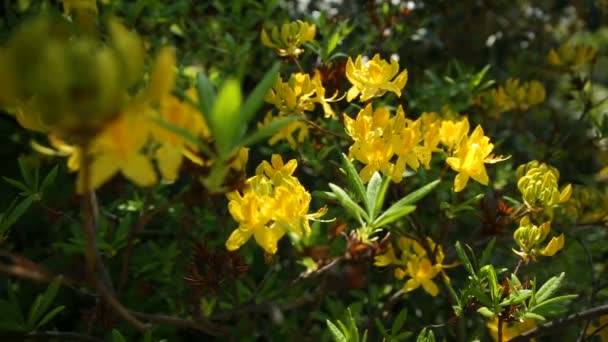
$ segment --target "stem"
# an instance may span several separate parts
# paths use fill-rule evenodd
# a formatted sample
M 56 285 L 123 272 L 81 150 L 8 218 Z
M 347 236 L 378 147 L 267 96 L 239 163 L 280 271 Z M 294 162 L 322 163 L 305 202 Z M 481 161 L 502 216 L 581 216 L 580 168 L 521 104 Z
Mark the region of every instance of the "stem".
M 148 330 L 148 326 L 142 323 L 138 320 L 115 298 L 113 294 L 100 280 L 98 276 L 98 272 L 103 272 L 104 268 L 101 259 L 98 259 L 98 251 L 96 245 L 96 239 L 94 227 L 95 218 L 97 214 L 94 210 L 96 204 L 94 194 L 90 187 L 91 175 L 90 164 L 91 160 L 88 145 L 84 144 L 82 148 L 82 163 L 81 167 L 83 187 L 82 203 L 81 206 L 82 211 L 84 235 L 86 242 L 86 258 L 87 276 L 90 283 L 102 298 L 117 315 L 140 331 Z
M 4 334 L 0 335 L 3 341 L 7 341 L 42 340 L 47 341 L 51 340 L 72 341 L 97 342 L 103 342 L 104 340 L 92 336 L 71 332 L 49 331 L 43 331 L 41 332 L 34 332 L 19 334 Z
M 498 338 L 498 342 L 503 342 L 503 320 L 502 316 L 499 315 L 498 318 L 497 332 Z
M 576 313 L 563 318 L 557 319 L 539 326 L 523 333 L 509 341 L 512 342 L 519 342 L 531 340 L 531 339 L 549 332 L 554 332 L 565 328 L 568 326 L 581 321 L 608 314 L 608 304 L 607 304 Z
M 149 314 L 133 311 L 129 313 L 138 318 L 149 322 L 169 325 L 197 330 L 213 336 L 223 336 L 227 334 L 224 328 L 211 323 L 205 320 L 199 320 L 195 321 L 161 314 Z

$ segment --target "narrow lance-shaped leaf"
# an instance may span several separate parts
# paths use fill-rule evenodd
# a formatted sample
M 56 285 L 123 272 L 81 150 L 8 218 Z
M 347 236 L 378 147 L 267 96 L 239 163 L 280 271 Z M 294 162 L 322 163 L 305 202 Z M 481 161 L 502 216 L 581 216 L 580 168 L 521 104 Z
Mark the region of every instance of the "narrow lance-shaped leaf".
M 211 121 L 212 110 L 214 105 L 216 94 L 213 86 L 207 77 L 203 73 L 199 73 L 197 79 L 197 87 L 199 99 L 199 108 L 208 123 Z
M 421 199 L 433 190 L 440 182 L 440 180 L 436 180 L 431 182 L 412 192 L 395 203 L 394 202 L 393 206 L 400 205 L 408 205 L 417 203 Z
M 247 98 L 243 104 L 243 107 L 241 112 L 242 118 L 246 124 L 251 121 L 264 102 L 264 98 L 267 92 L 272 86 L 277 79 L 280 67 L 280 63 L 276 62 L 266 73 L 261 81 L 257 85 L 251 94 Z
M 558 290 L 565 275 L 563 271 L 559 276 L 553 277 L 546 281 L 536 293 L 536 303 L 541 303 L 548 299 Z
M 366 201 L 365 201 L 367 212 L 370 218 L 373 219 L 375 218 L 376 202 L 380 201 L 379 197 L 381 190 L 382 184 L 383 182 L 382 177 L 379 172 L 374 172 L 367 186 L 366 195 Z
M 44 293 L 38 296 L 37 297 L 31 307 L 28 315 L 27 324 L 31 327 L 35 327 L 40 318 L 47 312 L 54 301 L 60 285 L 61 277 L 58 277 L 53 280 Z
M 210 118 L 210 124 L 213 136 L 220 159 L 224 160 L 229 157 L 231 150 L 239 143 L 246 126 L 242 120 L 240 112 L 242 97 L 239 81 L 231 79 L 224 83 L 217 96 L 213 105 L 212 114 Z
M 334 193 L 337 197 L 342 206 L 354 217 L 359 218 L 363 218 L 367 222 L 369 221 L 369 217 L 368 217 L 366 212 L 357 204 L 348 195 L 343 189 L 336 185 L 330 182 L 329 186 Z
M 367 201 L 366 190 L 360 177 L 354 166 L 346 154 L 342 153 L 343 166 L 346 172 L 347 179 L 348 183 L 352 188 L 351 190 L 355 193 L 356 197 L 362 200 L 365 208 L 369 211 L 370 206 Z
M 460 261 L 465 269 L 473 278 L 473 279 L 477 279 L 477 275 L 467 255 L 459 241 L 457 241 L 455 245 L 455 249 Z
M 482 253 L 481 257 L 479 261 L 479 266 L 482 267 L 486 265 L 488 261 L 492 251 L 495 244 L 496 239 L 492 238 L 487 244 Z
M 377 218 L 372 224 L 376 227 L 381 227 L 390 224 L 416 210 L 416 206 L 412 205 L 405 205 L 398 207 L 392 207 L 388 209 Z
M 344 335 L 337 326 L 333 324 L 330 320 L 326 320 L 326 323 L 334 341 L 337 342 L 348 342 L 347 338 Z

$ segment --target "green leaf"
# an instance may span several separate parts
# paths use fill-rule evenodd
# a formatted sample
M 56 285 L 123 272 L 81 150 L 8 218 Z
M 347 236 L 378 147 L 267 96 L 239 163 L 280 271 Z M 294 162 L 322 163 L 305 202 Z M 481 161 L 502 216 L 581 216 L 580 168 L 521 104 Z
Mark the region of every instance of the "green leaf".
M 485 275 L 487 278 L 490 289 L 490 294 L 493 301 L 495 304 L 500 298 L 500 291 L 498 287 L 498 285 L 497 276 L 494 268 L 493 265 L 487 265 L 482 268 L 481 267 L 480 273 Z
M 229 79 L 224 84 L 220 90 L 214 102 L 209 124 L 211 128 L 213 137 L 221 160 L 228 158 L 233 147 L 237 146 L 237 143 L 243 135 L 246 124 L 242 119 L 240 112 L 242 99 L 242 95 L 239 82 L 234 79 Z
M 455 249 L 460 261 L 465 269 L 473 278 L 473 279 L 477 279 L 477 275 L 464 249 L 458 240 L 455 245 Z
M 393 205 L 379 216 L 373 223 L 374 227 L 381 227 L 389 224 L 409 214 L 415 210 L 417 206 L 411 205 L 405 205 L 397 207 Z
M 349 342 L 345 335 L 340 331 L 340 329 L 329 320 L 326 320 L 326 323 L 334 341 L 337 342 Z
M 118 330 L 114 329 L 112 331 L 112 342 L 126 342 L 126 340 L 123 336 Z
M 366 205 L 367 212 L 369 216 L 372 220 L 376 217 L 377 211 L 377 202 L 382 202 L 379 197 L 381 190 L 383 182 L 382 177 L 379 172 L 374 172 L 368 183 L 366 193 L 366 201 L 364 201 Z
M 521 289 L 523 290 L 520 290 L 515 293 L 511 293 L 508 297 L 501 301 L 499 305 L 503 307 L 508 306 L 515 304 L 520 303 L 524 301 L 532 295 L 532 290 L 525 289 Z
M 21 182 L 10 178 L 6 177 L 3 176 L 2 178 L 5 182 L 14 187 L 26 193 L 30 193 L 32 192 L 28 186 Z
M 487 244 L 482 253 L 481 257 L 479 261 L 479 266 L 482 267 L 486 265 L 488 261 L 496 241 L 496 240 L 494 236 Z
M 395 203 L 394 202 L 393 206 L 400 205 L 398 206 L 405 205 L 409 205 L 417 203 L 421 199 L 433 190 L 440 182 L 440 180 L 436 180 L 431 182 L 412 192 Z
M 242 142 L 238 145 L 243 146 L 248 146 L 252 145 L 265 138 L 275 133 L 282 128 L 290 123 L 303 119 L 305 117 L 297 115 L 299 116 L 291 116 L 280 118 L 274 119 L 269 123 L 259 128 L 254 132 L 246 137 L 242 139 Z
M 46 324 L 58 314 L 64 310 L 66 306 L 58 306 L 53 309 L 47 313 L 46 314 L 36 325 L 36 329 L 40 328 Z
M 526 320 L 530 320 L 530 319 L 542 321 L 546 320 L 547 319 L 543 316 L 535 313 L 530 312 L 526 312 L 526 313 L 522 315 L 522 318 Z
M 576 295 L 565 295 L 549 299 L 529 309 L 529 311 L 539 315 L 548 316 L 553 317 L 562 315 L 566 311 L 568 310 L 568 304 L 562 302 L 573 299 L 579 297 Z
M 28 188 L 33 190 L 35 189 L 37 184 L 36 183 L 30 167 L 24 158 L 18 158 L 18 163 L 20 170 L 21 175 L 26 184 Z
M 495 317 L 496 315 L 494 312 L 487 307 L 484 306 L 477 309 L 477 312 L 483 316 L 489 319 L 491 319 Z
M 376 317 L 374 320 L 376 327 L 380 332 L 382 336 L 386 338 L 390 336 L 380 320 Z
M 396 335 L 401 329 L 407 318 L 407 308 L 403 308 L 399 313 L 395 319 L 392 325 L 391 330 L 391 336 L 395 338 Z
M 350 190 L 355 193 L 355 197 L 362 200 L 365 208 L 369 210 L 370 206 L 367 201 L 366 190 L 360 177 L 354 166 L 346 154 L 342 153 L 341 156 L 342 156 L 343 166 L 346 172 L 347 180 Z
M 40 187 L 39 191 L 43 193 L 53 184 L 56 178 L 58 171 L 58 166 L 60 165 L 55 165 L 51 170 L 45 177 Z
M 565 303 L 559 303 L 561 302 L 577 298 L 579 295 L 564 295 L 548 299 L 536 305 L 532 306 L 529 310 L 530 312 L 541 313 L 545 313 L 549 314 L 550 312 L 559 308 L 559 306 L 565 305 Z M 562 305 L 555 305 L 558 303 Z
M 264 102 L 264 98 L 266 94 L 276 81 L 278 76 L 280 67 L 280 63 L 276 62 L 266 73 L 261 81 L 257 85 L 253 91 L 248 97 L 244 103 L 242 109 L 241 113 L 243 121 L 247 123 L 251 121 Z
M 315 197 L 326 200 L 336 200 L 338 199 L 337 195 L 332 192 L 326 191 L 320 191 L 316 190 L 311 193 L 313 197 Z
M 347 319 L 349 336 L 348 336 L 351 342 L 358 342 L 359 340 L 359 334 L 357 325 L 355 320 L 350 309 L 351 308 L 347 308 Z
M 0 223 L 0 235 L 3 235 L 8 229 L 14 225 L 19 218 L 26 212 L 28 208 L 32 205 L 34 198 L 33 196 L 28 196 L 22 201 L 6 215 Z
M 213 86 L 206 76 L 202 73 L 199 73 L 197 79 L 197 87 L 199 99 L 199 109 L 203 114 L 208 124 L 211 121 L 212 111 L 215 101 L 216 96 L 215 91 Z
M 536 303 L 540 304 L 541 303 L 548 299 L 558 290 L 565 275 L 563 271 L 559 276 L 553 277 L 546 281 L 536 293 L 535 298 L 536 296 Z
M 54 301 L 58 291 L 60 284 L 61 276 L 54 279 L 43 294 L 38 295 L 32 306 L 28 315 L 27 324 L 30 327 L 35 327 L 38 321 L 50 308 Z
M 336 196 L 341 205 L 354 217 L 358 219 L 363 218 L 367 222 L 369 222 L 369 218 L 366 212 L 357 204 L 350 197 L 343 189 L 333 183 L 329 183 L 329 186 L 333 192 Z

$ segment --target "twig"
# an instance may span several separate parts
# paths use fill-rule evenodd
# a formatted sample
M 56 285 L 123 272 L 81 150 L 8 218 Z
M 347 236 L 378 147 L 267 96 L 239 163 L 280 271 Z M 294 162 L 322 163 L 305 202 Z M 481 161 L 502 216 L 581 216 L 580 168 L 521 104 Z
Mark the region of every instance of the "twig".
M 324 133 L 326 133 L 334 136 L 343 140 L 351 141 L 347 138 L 346 137 L 331 130 L 325 128 L 310 120 L 303 120 L 304 122 L 315 129 L 316 129 Z
M 121 304 L 99 279 L 98 272 L 103 272 L 103 264 L 98 258 L 98 253 L 96 245 L 96 238 L 94 228 L 94 224 L 97 213 L 94 212 L 95 198 L 90 188 L 91 173 L 90 166 L 90 156 L 88 152 L 88 146 L 85 144 L 82 149 L 82 162 L 81 169 L 83 182 L 82 211 L 83 227 L 86 244 L 86 257 L 87 275 L 91 284 L 100 295 L 105 302 L 112 308 L 117 315 L 141 331 L 148 329 L 148 326 L 142 323 L 130 314 L 130 312 Z
M 104 340 L 92 336 L 71 332 L 49 331 L 44 331 L 42 332 L 34 332 L 19 334 L 0 334 L 0 338 L 4 341 L 10 342 L 13 341 L 38 340 L 53 340 L 58 339 L 62 341 L 73 341 L 96 342 L 103 342 Z
M 161 314 L 149 314 L 133 311 L 129 313 L 140 319 L 153 323 L 164 324 L 184 328 L 197 330 L 213 336 L 223 336 L 227 334 L 227 332 L 224 327 L 214 324 L 204 320 L 192 320 Z
M 590 269 L 591 284 L 593 288 L 590 298 L 590 306 L 595 306 L 596 296 L 599 291 L 598 286 L 598 281 L 595 274 L 594 268 L 593 257 L 587 245 L 578 237 L 576 237 L 576 241 L 582 246 L 586 254 L 589 263 Z M 587 328 L 588 329 L 591 319 L 587 319 L 581 331 L 577 340 L 578 342 L 582 342 L 584 339 Z
M 568 326 L 581 321 L 608 314 L 608 304 L 607 304 L 576 313 L 563 318 L 557 319 L 539 326 L 533 329 L 529 330 L 510 340 L 510 342 L 518 342 L 531 340 L 531 339 L 542 335 L 548 332 L 554 332 L 565 328 Z

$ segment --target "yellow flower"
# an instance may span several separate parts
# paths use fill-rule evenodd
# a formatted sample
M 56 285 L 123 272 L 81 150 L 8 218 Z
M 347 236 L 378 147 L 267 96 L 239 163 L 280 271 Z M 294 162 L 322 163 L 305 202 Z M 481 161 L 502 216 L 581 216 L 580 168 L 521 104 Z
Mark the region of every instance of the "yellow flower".
M 238 249 L 253 235 L 256 241 L 268 254 L 276 254 L 279 239 L 289 231 L 297 236 L 308 236 L 311 230 L 308 220 L 317 218 L 325 213 L 325 209 L 321 209 L 316 213 L 308 214 L 311 196 L 292 174 L 297 166 L 296 160 L 291 160 L 285 164 L 279 155 L 273 155 L 270 163 L 264 161 L 256 168 L 256 175 L 246 180 L 246 187 L 242 195 L 238 191 L 227 194 L 229 201 L 229 210 L 234 219 L 239 223 L 238 228 L 231 234 L 226 243 L 226 248 L 232 251 Z
M 401 96 L 401 91 L 406 84 L 408 76 L 407 69 L 399 73 L 399 65 L 396 59 L 391 59 L 390 64 L 380 58 L 380 54 L 376 54 L 373 59 L 365 63 L 362 60 L 362 56 L 359 55 L 354 62 L 349 57 L 346 67 L 346 76 L 352 85 L 347 94 L 347 101 L 351 101 L 355 98 L 360 95 L 360 101 L 366 101 L 374 97 L 382 96 L 389 91 Z
M 394 176 L 393 180 L 397 179 L 399 175 L 393 175 L 394 164 L 390 161 L 395 152 L 393 148 L 392 135 L 392 127 L 389 120 L 390 112 L 384 107 L 380 107 L 373 111 L 372 105 L 368 104 L 364 109 L 359 112 L 355 120 L 344 114 L 344 122 L 347 133 L 352 137 L 355 142 L 349 149 L 349 156 L 357 160 L 366 165 L 360 172 L 361 179 L 365 183 L 370 179 L 373 173 L 379 170 L 392 177 Z
M 441 265 L 433 265 L 428 258 L 423 258 L 419 260 L 414 259 L 407 262 L 407 275 L 411 277 L 404 285 L 404 289 L 406 292 L 410 292 L 421 286 L 423 287 L 425 291 L 434 297 L 438 295 L 439 289 L 432 279 L 441 271 Z
M 532 320 L 528 320 L 521 322 L 502 322 L 502 341 L 506 342 L 518 336 L 522 333 L 532 329 L 537 326 L 536 321 Z M 498 319 L 497 317 L 487 322 L 486 326 L 487 326 L 491 336 L 494 341 L 498 341 Z
M 457 146 L 459 146 L 461 139 L 466 138 L 469 131 L 469 122 L 466 116 L 459 121 L 445 120 L 442 121 L 439 133 L 440 137 L 441 143 L 447 147 L 449 151 L 453 150 Z
M 394 271 L 395 277 L 400 280 L 405 278 L 409 278 L 404 285 L 404 291 L 410 292 L 422 286 L 425 291 L 433 296 L 437 296 L 440 290 L 433 280 L 445 268 L 450 266 L 442 265 L 444 258 L 443 248 L 427 237 L 428 248 L 434 252 L 435 264 L 431 263 L 430 259 L 425 248 L 417 241 L 413 239 L 405 237 L 400 237 L 396 242 L 398 254 L 392 245 L 389 245 L 388 250 L 385 254 L 376 256 L 375 261 L 375 266 L 382 267 L 393 265 L 397 266 Z
M 321 82 L 320 74 L 317 71 L 311 80 L 309 74 L 301 73 L 292 74 L 287 82 L 283 82 L 280 78 L 276 81 L 272 89 L 269 90 L 265 97 L 265 101 L 274 105 L 279 111 L 279 115 L 302 114 L 305 112 L 313 111 L 316 103 L 321 104 L 326 117 L 335 117 L 335 114 L 328 102 L 335 101 L 336 95 L 331 98 L 324 98 L 325 90 Z
M 482 93 L 476 102 L 487 110 L 491 116 L 497 117 L 500 113 L 513 110 L 524 111 L 537 104 L 542 103 L 545 99 L 546 94 L 544 86 L 540 82 L 535 80 L 528 82 L 522 82 L 518 79 L 508 79 L 503 86 L 488 90 Z
M 477 126 L 468 139 L 461 139 L 459 148 L 455 152 L 454 157 L 449 157 L 446 161 L 451 168 L 459 174 L 455 177 L 454 192 L 459 192 L 463 190 L 470 178 L 484 185 L 488 184 L 489 180 L 484 163 L 490 161 L 490 154 L 494 146 L 489 142 L 489 138 L 485 136 L 481 126 Z
M 294 22 L 283 24 L 280 29 L 276 26 L 272 28 L 270 36 L 266 33 L 266 30 L 262 29 L 261 38 L 263 44 L 268 47 L 276 49 L 277 54 L 282 57 L 288 57 L 295 58 L 305 51 L 300 47 L 303 43 L 314 40 L 316 32 L 316 26 L 299 20 Z
M 565 238 L 563 234 L 563 233 L 557 237 L 553 237 L 547 245 L 540 253 L 541 254 L 545 256 L 552 256 L 554 255 L 564 247 L 565 242 Z
M 191 88 L 186 91 L 187 100 L 183 101 L 171 94 L 176 78 L 175 55 L 173 50 L 169 48 L 163 48 L 159 53 L 153 66 L 149 84 L 146 90 L 146 97 L 153 104 L 157 104 L 156 114 L 159 119 L 177 129 L 181 129 L 195 138 L 210 136 L 210 131 L 201 113 L 192 105 L 198 103 L 198 96 L 195 88 Z M 184 156 L 198 165 L 203 165 L 203 160 L 196 153 L 199 147 L 189 140 L 158 124 L 153 126 L 151 132 L 154 138 L 160 145 L 154 153 L 163 179 L 167 181 L 175 181 Z
M 383 267 L 388 266 L 392 264 L 397 264 L 398 260 L 395 254 L 394 249 L 389 243 L 387 253 L 376 256 L 375 255 L 374 261 L 375 259 L 374 265 L 378 267 Z
M 149 137 L 149 128 L 143 116 L 142 109 L 135 107 L 123 113 L 116 119 L 105 126 L 101 133 L 96 136 L 91 143 L 90 151 L 92 160 L 89 165 L 90 177 L 89 189 L 94 190 L 111 178 L 119 171 L 127 178 L 140 186 L 150 186 L 156 183 L 157 179 L 152 162 L 141 151 Z M 84 189 L 84 181 L 82 167 L 78 177 L 77 191 L 81 193 Z
M 557 50 L 551 49 L 547 57 L 548 63 L 557 66 L 569 66 L 576 67 L 587 63 L 595 58 L 597 52 L 596 49 L 591 46 L 585 45 L 576 45 L 572 43 L 563 43 Z

